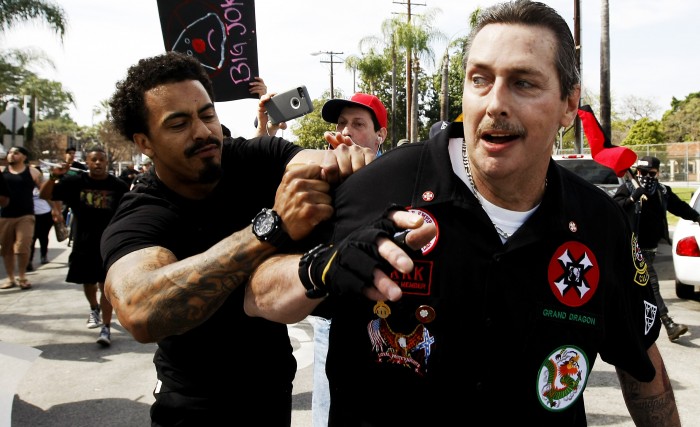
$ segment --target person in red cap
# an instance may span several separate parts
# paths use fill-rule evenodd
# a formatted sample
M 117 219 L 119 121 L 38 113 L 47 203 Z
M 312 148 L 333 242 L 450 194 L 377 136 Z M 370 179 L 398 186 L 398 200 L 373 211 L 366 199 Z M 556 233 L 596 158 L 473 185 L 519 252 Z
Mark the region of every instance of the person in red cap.
M 325 121 L 336 124 L 336 132 L 344 136 L 350 137 L 353 143 L 374 150 L 379 157 L 382 152 L 382 144 L 387 135 L 387 110 L 377 96 L 364 93 L 355 93 L 349 100 L 343 99 L 332 99 L 327 101 L 322 108 L 321 115 Z M 314 381 L 312 397 L 312 427 L 328 426 L 328 416 L 330 405 L 330 394 L 328 382 L 325 371 L 325 363 L 328 347 L 329 333 L 331 320 L 323 305 L 312 315 L 307 317 L 314 329 L 314 365 L 313 369 Z M 338 144 L 333 143 L 331 148 L 335 148 Z
M 324 104 L 321 114 L 323 119 L 328 122 L 336 124 L 336 131 L 351 138 L 355 144 L 372 149 L 380 155 L 382 151 L 382 145 L 387 135 L 387 111 L 380 99 L 376 96 L 364 93 L 356 93 L 349 100 L 341 99 L 331 99 Z

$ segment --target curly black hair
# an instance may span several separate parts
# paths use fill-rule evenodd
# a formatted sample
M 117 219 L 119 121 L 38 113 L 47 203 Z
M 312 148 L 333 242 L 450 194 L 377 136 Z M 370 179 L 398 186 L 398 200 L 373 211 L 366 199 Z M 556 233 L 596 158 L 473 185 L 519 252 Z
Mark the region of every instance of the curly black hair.
M 141 59 L 138 63 L 130 67 L 124 80 L 117 82 L 116 89 L 109 102 L 111 110 L 111 121 L 114 128 L 130 141 L 135 133 L 143 133 L 148 135 L 148 113 L 144 98 L 145 92 L 159 85 L 170 83 L 176 83 L 188 80 L 195 80 L 201 82 L 213 103 L 215 101 L 213 88 L 210 78 L 200 63 L 194 58 L 178 52 L 171 51 L 164 54 L 148 58 Z

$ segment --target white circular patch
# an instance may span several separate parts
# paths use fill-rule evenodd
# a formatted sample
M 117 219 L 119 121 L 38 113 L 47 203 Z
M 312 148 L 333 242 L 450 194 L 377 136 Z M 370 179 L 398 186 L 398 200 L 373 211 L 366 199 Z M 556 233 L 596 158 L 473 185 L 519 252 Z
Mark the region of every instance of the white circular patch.
M 573 404 L 583 393 L 589 374 L 588 360 L 582 350 L 573 346 L 564 346 L 555 349 L 542 364 L 539 370 L 537 380 L 537 387 L 538 399 L 545 409 L 555 412 L 563 411 Z
M 439 236 L 439 227 L 436 220 L 431 214 L 424 210 L 415 208 L 409 208 L 408 211 L 422 216 L 424 218 L 424 222 L 428 224 L 435 224 L 436 230 L 436 236 L 427 244 L 420 249 L 423 255 L 427 254 L 434 248 L 437 243 Z

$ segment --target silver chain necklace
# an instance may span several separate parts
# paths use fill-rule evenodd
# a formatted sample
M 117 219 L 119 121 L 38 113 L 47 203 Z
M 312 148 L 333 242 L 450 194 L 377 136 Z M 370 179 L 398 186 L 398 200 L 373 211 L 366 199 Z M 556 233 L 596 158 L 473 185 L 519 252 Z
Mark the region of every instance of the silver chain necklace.
M 467 153 L 467 149 L 466 140 L 463 140 L 463 150 L 462 148 L 463 163 L 465 170 L 467 176 L 472 188 L 474 194 L 482 209 L 484 209 L 481 199 L 482 197 L 478 190 L 476 186 L 471 172 L 470 165 Z M 503 230 L 497 225 L 489 217 L 495 230 L 502 239 L 507 240 L 512 236 L 509 234 Z

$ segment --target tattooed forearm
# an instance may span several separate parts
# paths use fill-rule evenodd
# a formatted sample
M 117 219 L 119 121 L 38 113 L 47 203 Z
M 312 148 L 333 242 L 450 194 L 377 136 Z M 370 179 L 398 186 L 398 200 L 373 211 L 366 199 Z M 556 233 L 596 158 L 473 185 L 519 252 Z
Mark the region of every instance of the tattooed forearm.
M 663 364 L 657 367 L 656 377 L 650 382 L 641 382 L 619 368 L 617 372 L 626 406 L 636 425 L 641 426 L 680 426 L 680 421 L 674 396 L 670 380 Z
M 173 253 L 162 247 L 153 247 L 140 250 L 123 257 L 111 268 L 108 279 L 111 296 L 120 319 L 125 318 L 126 326 L 139 341 L 158 341 L 168 336 L 181 334 L 199 325 L 216 312 L 232 292 L 247 281 L 254 269 L 275 250 L 270 246 L 260 244 L 247 229 L 230 236 L 203 253 L 178 261 Z M 136 336 L 137 329 L 141 331 L 142 339 Z

